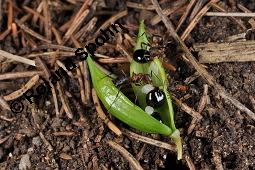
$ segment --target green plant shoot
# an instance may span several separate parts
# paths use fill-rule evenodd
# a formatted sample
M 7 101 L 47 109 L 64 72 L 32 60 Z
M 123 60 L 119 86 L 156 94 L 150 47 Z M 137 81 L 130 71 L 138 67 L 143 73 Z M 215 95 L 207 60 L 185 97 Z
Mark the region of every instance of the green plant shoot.
M 178 150 L 177 156 L 178 160 L 183 158 L 182 157 L 182 145 L 180 135 L 180 133 L 178 129 L 176 129 L 174 121 L 174 113 L 171 99 L 170 95 L 168 91 L 168 85 L 169 85 L 165 71 L 159 58 L 155 57 L 153 60 L 147 63 L 139 63 L 134 60 L 133 59 L 130 65 L 130 76 L 132 77 L 133 73 L 138 74 L 138 73 L 147 74 L 151 76 L 152 82 L 153 87 L 157 87 L 163 91 L 166 97 L 166 99 L 164 103 L 160 107 L 155 109 L 155 111 L 159 113 L 162 120 L 164 124 L 171 128 L 172 132 L 173 132 L 170 136 L 174 141 L 177 147 L 177 152 Z M 135 50 L 140 49 L 144 49 L 149 50 L 149 46 L 144 47 L 142 44 L 149 44 L 145 31 L 144 21 L 141 21 L 137 40 L 135 48 Z M 142 87 L 144 86 L 133 84 L 132 83 L 132 87 L 140 105 L 143 110 L 147 106 L 146 101 L 146 94 L 142 92 Z

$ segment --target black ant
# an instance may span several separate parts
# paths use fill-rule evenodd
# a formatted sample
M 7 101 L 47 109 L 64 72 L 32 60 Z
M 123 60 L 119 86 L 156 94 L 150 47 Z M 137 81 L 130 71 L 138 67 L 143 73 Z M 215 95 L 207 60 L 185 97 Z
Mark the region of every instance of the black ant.
M 169 45 L 171 45 L 171 42 L 168 42 L 167 45 L 159 46 L 155 46 L 153 47 L 149 44 L 151 43 L 146 43 L 142 42 L 141 45 L 141 49 L 139 49 L 135 50 L 133 54 L 133 58 L 136 62 L 144 64 L 145 63 L 147 63 L 153 60 L 151 59 L 155 56 L 162 54 L 162 51 L 159 49 L 164 49 L 168 48 Z M 145 32 L 141 35 L 141 36 L 145 34 Z M 159 35 L 153 35 L 157 37 Z M 148 51 L 148 47 L 150 47 L 149 49 Z
M 145 108 L 145 112 L 146 112 L 154 117 L 155 115 L 155 118 L 159 116 L 158 115 L 155 111 L 154 113 L 154 109 L 158 108 L 163 105 L 166 100 L 166 97 L 163 91 L 158 87 L 154 87 L 152 84 L 152 78 L 151 80 L 152 75 L 139 73 L 137 74 L 133 73 L 133 75 L 129 78 L 126 77 L 122 78 L 115 83 L 117 87 L 125 83 L 123 82 L 127 82 L 135 84 L 137 86 L 141 86 L 142 93 L 145 93 L 146 95 L 146 102 L 147 106 Z

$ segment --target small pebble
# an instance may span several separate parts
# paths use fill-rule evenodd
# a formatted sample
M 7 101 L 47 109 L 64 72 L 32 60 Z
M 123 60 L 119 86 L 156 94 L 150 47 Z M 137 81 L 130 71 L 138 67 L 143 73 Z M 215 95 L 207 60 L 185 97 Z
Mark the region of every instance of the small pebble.
M 39 136 L 35 137 L 32 139 L 32 144 L 38 147 L 41 145 L 41 140 Z
M 19 164 L 19 170 L 26 170 L 31 169 L 31 165 L 30 158 L 28 154 L 26 154 L 22 156 Z

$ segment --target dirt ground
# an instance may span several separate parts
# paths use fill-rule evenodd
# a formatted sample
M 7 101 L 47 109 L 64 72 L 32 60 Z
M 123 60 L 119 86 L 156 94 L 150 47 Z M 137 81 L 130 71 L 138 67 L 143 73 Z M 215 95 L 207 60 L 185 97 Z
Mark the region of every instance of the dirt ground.
M 91 98 L 87 99 L 87 105 L 83 104 L 80 95 L 80 87 L 76 72 L 74 72 L 75 77 L 61 80 L 64 90 L 70 92 L 72 96 L 66 96 L 74 117 L 70 119 L 64 110 L 60 116 L 56 115 L 52 93 L 47 94 L 36 102 L 37 111 L 35 116 L 31 111 L 33 106 L 24 101 L 25 109 L 20 113 L 14 113 L 0 106 L 0 169 L 27 169 L 48 169 L 131 169 L 128 161 L 117 151 L 105 143 L 109 140 L 113 140 L 126 149 L 136 158 L 144 169 L 188 169 L 193 166 L 188 163 L 192 162 L 195 169 L 220 169 L 255 170 L 255 135 L 254 121 L 245 113 L 239 110 L 229 102 L 222 99 L 215 89 L 209 86 L 208 95 L 209 101 L 201 113 L 202 117 L 201 121 L 196 121 L 194 129 L 189 133 L 192 117 L 176 105 L 175 110 L 175 117 L 176 127 L 180 129 L 183 142 L 183 158 L 180 162 L 176 160 L 176 153 L 138 141 L 126 135 L 118 137 L 112 132 L 98 116 Z M 84 4 L 91 2 L 78 0 L 62 1 L 57 0 L 51 1 L 31 1 L 0 0 L 0 49 L 10 53 L 25 57 L 31 54 L 38 54 L 52 72 L 56 66 L 56 59 L 62 60 L 72 55 L 43 55 L 41 54 L 58 50 L 42 47 L 46 42 L 41 40 L 27 32 L 25 28 L 16 24 L 16 37 L 14 29 L 4 36 L 4 33 L 8 28 L 9 22 L 16 23 L 16 19 L 23 19 L 26 26 L 44 37 L 52 40 L 52 44 L 59 44 L 54 31 L 45 31 L 45 16 L 50 16 L 51 23 L 57 30 L 59 36 L 63 40 L 70 25 L 63 28 L 63 25 L 72 19 Z M 73 34 L 83 33 L 79 38 L 71 37 L 61 46 L 77 48 L 77 44 L 86 45 L 88 41 L 94 40 L 96 31 L 111 17 L 120 11 L 127 10 L 128 14 L 118 20 L 130 30 L 129 36 L 135 41 L 139 20 L 144 17 L 150 40 L 153 34 L 161 35 L 163 45 L 172 40 L 163 22 L 156 23 L 153 27 L 151 18 L 158 15 L 154 10 L 136 9 L 125 1 L 117 0 L 98 0 L 83 9 L 89 9 L 89 12 Z M 251 99 L 255 97 L 255 62 L 230 62 L 229 63 L 205 64 L 207 70 L 230 94 L 255 113 L 255 106 Z M 187 84 L 186 80 L 195 74 L 196 70 L 181 57 L 183 53 L 180 47 L 173 48 L 168 44 L 165 53 L 165 60 L 176 68 L 176 71 L 167 70 L 170 82 L 170 92 L 189 106 L 197 110 L 206 82 L 200 76 Z M 245 29 L 228 17 L 212 17 L 204 16 L 192 30 L 185 42 L 190 48 L 195 43 L 224 42 L 227 37 L 244 32 L 251 27 L 247 18 L 239 18 L 244 23 Z M 124 53 L 110 46 L 115 46 L 121 39 L 112 38 L 108 47 L 99 48 L 97 53 L 114 58 L 108 62 L 98 59 L 98 63 L 108 70 L 117 75 L 122 75 L 121 69 L 128 75 L 129 64 L 126 59 L 122 62 L 114 62 L 116 57 L 125 57 Z M 0 96 L 4 96 L 22 88 L 33 76 L 18 78 L 14 76 L 12 78 L 0 80 Z M 38 68 L 17 62 L 10 62 L 0 58 L 0 76 L 11 72 L 15 73 L 40 70 Z M 177 1 L 168 1 L 162 0 L 162 9 L 172 9 L 178 7 L 169 17 L 176 27 L 189 2 L 185 0 Z M 237 12 L 242 12 L 238 7 L 239 3 L 251 11 L 255 11 L 255 2 L 251 0 L 227 0 L 219 3 L 228 11 Z M 119 128 L 126 128 L 142 135 L 169 143 L 173 142 L 168 138 L 158 135 L 153 135 L 142 133 L 131 128 L 112 117 L 110 118 Z M 178 33 L 182 33 L 190 23 L 189 14 Z M 199 11 L 209 1 L 205 0 L 199 0 L 202 6 L 197 6 Z M 132 54 L 132 46 L 127 43 L 122 44 Z M 150 1 L 133 1 L 134 2 L 151 5 Z M 178 89 L 179 84 L 185 86 L 186 90 Z M 95 22 L 91 22 L 89 26 L 83 27 L 93 19 L 97 18 Z M 47 2 L 48 5 L 38 7 L 42 2 Z M 8 15 L 12 6 L 12 17 Z M 218 11 L 213 8 L 208 11 Z M 42 17 L 38 17 L 38 12 Z M 23 18 L 27 14 L 27 19 Z M 34 13 L 30 11 L 38 11 Z

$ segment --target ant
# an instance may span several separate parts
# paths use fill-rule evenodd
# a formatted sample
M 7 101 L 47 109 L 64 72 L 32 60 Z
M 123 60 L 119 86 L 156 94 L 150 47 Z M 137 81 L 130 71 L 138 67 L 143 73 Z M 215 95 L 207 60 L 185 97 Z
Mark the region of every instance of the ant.
M 162 54 L 162 50 L 160 49 L 165 49 L 172 45 L 171 41 L 168 41 L 166 45 L 160 46 L 151 46 L 150 43 L 146 43 L 142 42 L 141 45 L 141 49 L 138 49 L 134 51 L 133 55 L 133 59 L 137 62 L 142 64 L 150 62 L 154 56 L 157 56 Z M 161 37 L 158 35 L 152 35 L 155 37 Z M 145 33 L 145 32 L 138 37 L 138 38 L 144 35 Z M 149 51 L 148 49 L 149 47 Z
M 155 87 L 152 85 L 152 81 L 151 76 L 152 78 L 152 72 L 151 75 L 147 74 L 140 73 L 136 74 L 134 72 L 130 78 L 129 78 L 126 77 L 122 78 L 115 83 L 117 87 L 120 86 L 126 82 L 128 82 L 127 81 L 136 85 L 137 86 L 141 86 L 142 93 L 145 93 L 146 95 L 146 102 L 147 106 L 145 108 L 145 112 L 146 112 L 154 117 L 155 115 L 155 118 L 158 117 L 158 113 L 154 112 L 154 109 L 158 108 L 162 106 L 166 100 L 166 97 L 164 93 L 159 87 Z M 116 96 L 116 98 L 115 101 L 117 98 Z

